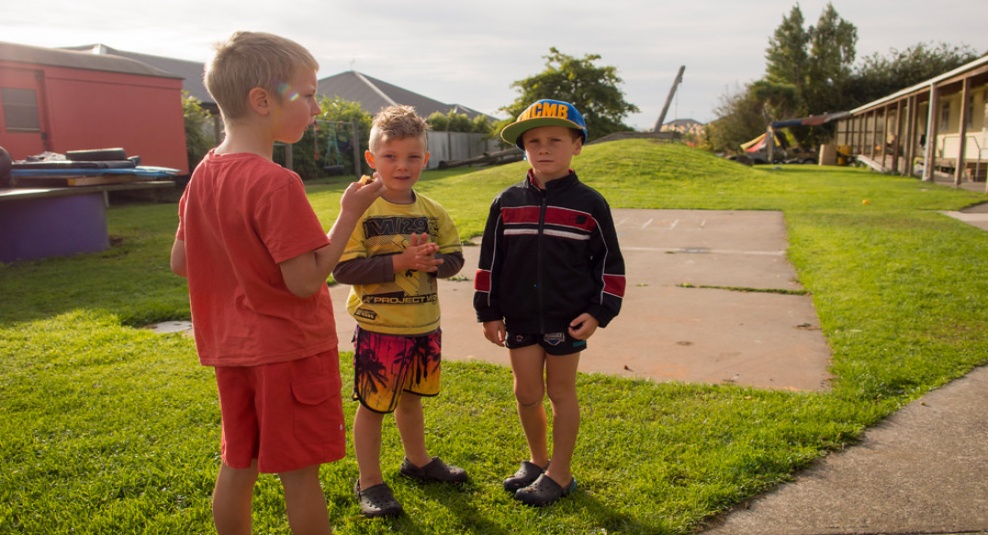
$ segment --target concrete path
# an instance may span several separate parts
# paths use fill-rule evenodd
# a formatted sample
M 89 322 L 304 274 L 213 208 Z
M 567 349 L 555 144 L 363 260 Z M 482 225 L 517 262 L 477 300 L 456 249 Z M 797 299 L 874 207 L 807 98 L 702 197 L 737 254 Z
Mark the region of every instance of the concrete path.
M 727 289 L 802 290 L 785 255 L 787 240 L 781 212 L 661 210 L 613 210 L 627 271 L 627 290 L 621 314 L 607 328 L 596 331 L 581 359 L 580 370 L 630 377 L 645 377 L 660 381 L 728 383 L 776 389 L 819 391 L 828 389 L 829 348 L 820 331 L 811 296 L 804 295 Z M 459 281 L 440 281 L 444 360 L 478 360 L 508 365 L 507 351 L 485 341 L 472 307 L 473 279 L 480 247 L 464 247 L 466 262 Z M 340 285 L 331 290 L 336 314 L 341 350 L 352 350 L 353 319 L 344 311 L 348 286 Z
M 884 422 L 866 431 L 862 443 L 827 457 L 775 491 L 758 498 L 713 523 L 703 535 L 878 535 L 965 534 L 988 535 L 988 367 L 983 367 L 952 383 L 927 395 L 891 416 Z
M 983 203 L 971 206 L 958 211 L 943 211 L 944 214 L 959 220 L 983 230 L 988 230 L 988 203 Z

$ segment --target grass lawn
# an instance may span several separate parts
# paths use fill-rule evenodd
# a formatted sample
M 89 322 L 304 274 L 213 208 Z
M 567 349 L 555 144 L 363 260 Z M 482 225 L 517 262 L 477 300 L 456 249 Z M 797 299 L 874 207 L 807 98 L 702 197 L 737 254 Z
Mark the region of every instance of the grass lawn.
M 988 233 L 938 213 L 988 200 L 984 195 L 861 170 L 799 166 L 748 168 L 684 146 L 629 140 L 588 146 L 574 164 L 583 179 L 605 194 L 613 207 L 783 211 L 789 236 L 789 258 L 814 302 L 832 352 L 833 391 L 822 394 L 769 391 L 736 386 L 663 383 L 586 374 L 578 378 L 584 423 L 574 464 L 581 490 L 551 508 L 533 509 L 518 504 L 499 486 L 527 450 L 514 411 L 510 370 L 490 364 L 453 362 L 444 364 L 443 394 L 426 402 L 427 439 L 431 452 L 470 470 L 471 482 L 458 489 L 418 484 L 397 476 L 401 447 L 391 419 L 385 426 L 382 467 L 408 514 L 395 520 L 363 520 L 350 492 L 358 470 L 353 455 L 321 469 L 332 521 L 338 533 L 568 533 L 689 534 L 714 515 L 785 480 L 825 453 L 854 443 L 861 432 L 912 400 L 988 362 Z M 190 318 L 185 282 L 168 270 L 168 256 L 177 220 L 175 204 L 138 204 L 112 207 L 107 214 L 114 247 L 101 253 L 0 266 L 0 533 L 212 533 L 209 499 L 218 465 L 219 416 L 212 370 L 199 366 L 191 338 L 156 334 L 142 327 L 154 322 Z M 473 172 L 466 168 L 427 174 L 417 188 L 448 208 L 465 240 L 481 233 L 492 196 L 524 174 L 524 162 Z M 255 533 L 288 533 L 280 485 L 273 476 L 263 476 L 255 492 Z M 327 227 L 336 216 L 343 180 L 310 186 L 310 198 Z M 352 380 L 350 354 L 343 354 L 344 395 Z M 345 402 L 350 424 L 355 404 Z

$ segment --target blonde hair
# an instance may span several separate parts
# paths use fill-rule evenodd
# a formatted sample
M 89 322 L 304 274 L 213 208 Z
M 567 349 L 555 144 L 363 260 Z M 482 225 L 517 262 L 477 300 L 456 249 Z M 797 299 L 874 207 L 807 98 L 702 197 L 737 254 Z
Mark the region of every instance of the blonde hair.
M 225 120 L 235 120 L 246 116 L 249 108 L 248 93 L 258 86 L 277 96 L 280 102 L 289 91 L 291 82 L 302 72 L 318 70 L 318 63 L 309 51 L 294 41 L 270 33 L 238 31 L 225 41 L 216 44 L 214 57 L 206 64 L 203 79 L 208 91 L 220 109 Z
M 376 152 L 381 144 L 391 140 L 415 137 L 421 139 L 424 147 L 427 146 L 427 136 L 428 124 L 424 119 L 417 115 L 413 107 L 405 105 L 394 105 L 383 109 L 376 115 L 373 121 L 369 139 L 369 148 L 372 153 Z

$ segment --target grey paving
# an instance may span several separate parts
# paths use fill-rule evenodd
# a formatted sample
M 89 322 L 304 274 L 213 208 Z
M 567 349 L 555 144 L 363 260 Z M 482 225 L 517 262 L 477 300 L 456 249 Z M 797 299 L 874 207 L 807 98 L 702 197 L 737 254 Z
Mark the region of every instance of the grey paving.
M 781 212 L 661 210 L 613 210 L 613 214 L 627 266 L 627 290 L 621 314 L 607 328 L 598 330 L 581 358 L 581 371 L 666 381 L 730 383 L 767 388 L 822 392 L 829 388 L 829 350 L 809 295 L 777 293 L 802 289 L 785 255 L 787 241 Z M 466 264 L 457 281 L 440 281 L 444 360 L 476 360 L 508 365 L 507 351 L 485 341 L 472 307 L 473 279 L 480 247 L 465 247 Z M 347 285 L 332 289 L 341 350 L 351 350 L 353 322 L 345 310 Z
M 866 431 L 861 443 L 829 456 L 775 491 L 756 499 L 714 522 L 704 535 L 755 535 L 988 534 L 988 368 L 983 367 L 901 409 L 882 423 Z

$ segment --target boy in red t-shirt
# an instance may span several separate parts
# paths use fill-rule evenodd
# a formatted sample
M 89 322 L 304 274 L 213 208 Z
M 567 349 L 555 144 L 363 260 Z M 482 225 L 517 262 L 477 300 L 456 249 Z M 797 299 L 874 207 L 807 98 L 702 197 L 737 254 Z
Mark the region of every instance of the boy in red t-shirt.
M 306 49 L 291 40 L 264 33 L 238 32 L 220 45 L 205 71 L 205 85 L 221 110 L 227 136 L 196 168 L 179 204 L 179 224 L 171 254 L 171 270 L 188 278 L 191 311 L 200 363 L 215 367 L 222 418 L 222 461 L 213 494 L 213 518 L 218 533 L 250 533 L 252 492 L 259 472 L 278 474 L 284 489 L 289 524 L 294 533 L 331 533 L 326 504 L 318 477 L 319 465 L 345 456 L 345 436 L 335 322 L 326 282 L 362 213 L 384 190 L 381 180 L 367 185 L 351 184 L 342 196 L 340 214 L 327 236 L 309 203 L 300 177 L 271 161 L 274 142 L 296 143 L 321 109 L 316 102 L 316 61 Z

